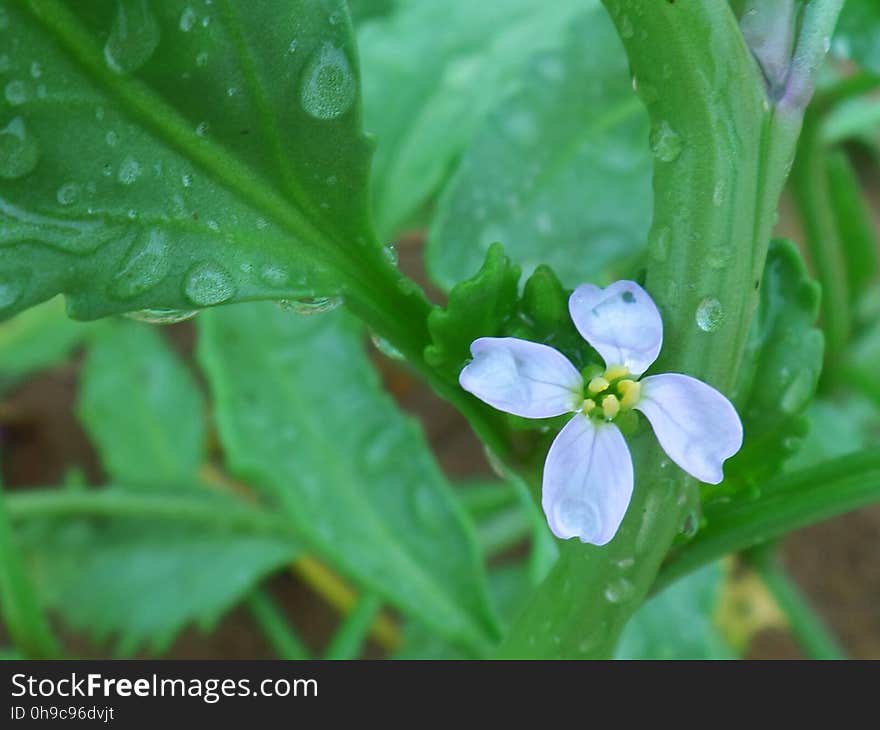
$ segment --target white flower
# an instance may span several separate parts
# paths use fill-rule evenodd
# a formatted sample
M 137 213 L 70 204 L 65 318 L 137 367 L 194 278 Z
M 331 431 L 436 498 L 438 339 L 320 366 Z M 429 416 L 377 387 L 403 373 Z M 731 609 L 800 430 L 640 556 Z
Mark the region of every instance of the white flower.
M 734 406 L 717 389 L 684 374 L 661 374 L 638 379 L 659 356 L 663 335 L 662 319 L 652 299 L 637 283 L 621 280 L 604 289 L 585 283 L 569 299 L 569 312 L 580 334 L 605 359 L 606 371 L 587 382 L 563 354 L 548 346 L 514 338 L 479 338 L 471 344 L 472 361 L 460 372 L 460 386 L 495 408 L 525 418 L 547 418 L 573 412 L 574 416 L 558 434 L 547 455 L 543 474 L 542 505 L 552 532 L 561 539 L 576 537 L 585 542 L 603 546 L 614 537 L 627 509 L 633 489 L 633 468 L 628 446 L 614 421 L 619 413 L 636 408 L 647 417 L 662 448 L 677 465 L 700 481 L 717 485 L 723 478 L 722 463 L 740 449 L 744 431 Z

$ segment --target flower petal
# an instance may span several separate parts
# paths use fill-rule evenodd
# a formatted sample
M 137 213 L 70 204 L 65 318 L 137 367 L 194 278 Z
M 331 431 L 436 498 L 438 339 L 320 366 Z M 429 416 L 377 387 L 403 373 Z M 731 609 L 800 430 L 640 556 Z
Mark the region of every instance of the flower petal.
M 663 327 L 660 314 L 654 302 L 645 290 L 635 282 L 623 280 L 614 283 L 604 289 L 590 284 L 581 285 L 572 294 L 569 301 L 569 311 L 576 328 L 588 343 L 600 353 L 608 367 L 624 365 L 636 376 L 641 375 L 656 359 L 661 349 L 663 337 Z
M 626 443 L 619 429 L 612 424 L 597 422 L 578 413 L 560 432 L 551 446 L 544 467 L 542 494 L 542 505 L 552 532 L 562 540 L 577 536 L 582 542 L 603 545 L 609 542 L 616 534 L 630 501 L 634 483 L 632 460 Z
M 643 412 L 650 422 L 660 444 L 669 457 L 685 471 L 704 483 L 717 484 L 723 480 L 722 463 L 741 448 L 743 437 L 743 428 L 737 411 L 728 399 L 717 390 L 697 379 L 681 374 L 663 374 L 644 378 L 641 382 L 642 388 L 640 401 L 635 407 Z
M 576 410 L 581 404 L 582 377 L 566 357 L 552 347 L 514 338 L 479 338 L 471 344 L 471 353 L 474 358 L 461 372 L 459 380 L 463 388 L 495 408 L 512 414 L 529 418 L 553 417 Z

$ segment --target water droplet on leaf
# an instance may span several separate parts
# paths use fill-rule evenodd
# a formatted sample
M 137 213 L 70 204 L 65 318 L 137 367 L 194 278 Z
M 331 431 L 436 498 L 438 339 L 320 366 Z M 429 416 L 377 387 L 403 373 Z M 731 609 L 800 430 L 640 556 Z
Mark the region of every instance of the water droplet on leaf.
M 319 119 L 333 119 L 345 113 L 352 105 L 356 92 L 356 83 L 347 58 L 343 51 L 329 43 L 324 43 L 321 47 L 310 59 L 304 71 L 301 90 L 301 99 L 303 107 L 308 114 Z
M 137 70 L 150 59 L 159 43 L 160 35 L 159 25 L 151 11 L 147 0 L 118 0 L 116 14 L 104 48 L 104 56 L 108 66 L 117 73 L 122 74 Z
M 140 177 L 142 170 L 140 163 L 132 157 L 128 156 L 124 160 L 120 166 L 117 178 L 119 182 L 125 185 L 131 185 Z
M 4 91 L 5 98 L 10 105 L 15 106 L 21 105 L 28 101 L 29 95 L 28 89 L 25 83 L 19 80 L 12 80 L 6 84 Z
M 724 318 L 724 314 L 722 306 L 718 299 L 711 297 L 706 297 L 698 305 L 695 315 L 695 319 L 698 327 L 705 332 L 712 332 L 717 330 L 720 326 Z
M 220 304 L 232 298 L 236 292 L 236 286 L 230 274 L 216 262 L 206 261 L 193 266 L 187 274 L 184 289 L 184 293 L 190 301 L 199 306 L 210 306 Z
M 158 309 L 146 309 L 137 311 L 124 314 L 124 316 L 130 319 L 151 324 L 166 325 L 175 324 L 190 319 L 198 314 L 198 311 L 188 310 Z
M 664 119 L 654 127 L 650 135 L 650 146 L 656 158 L 665 162 L 673 162 L 680 156 L 684 145 L 681 137 Z
M 15 179 L 25 175 L 33 170 L 39 160 L 39 147 L 33 135 L 29 134 L 23 119 L 16 116 L 7 126 L 0 130 L 0 178 L 9 179 Z
M 152 229 L 141 236 L 130 248 L 125 264 L 110 286 L 110 294 L 117 299 L 130 299 L 140 295 L 159 284 L 168 274 L 170 267 L 170 260 L 167 254 L 169 247 L 164 233 L 158 229 Z
M 371 332 L 370 335 L 373 345 L 383 354 L 393 360 L 404 360 L 404 355 L 397 348 L 386 339 Z
M 608 583 L 604 592 L 605 599 L 611 603 L 622 603 L 631 598 L 635 592 L 635 588 L 632 582 L 625 578 L 621 577 L 617 577 Z
M 278 302 L 279 306 L 286 311 L 290 311 L 297 314 L 304 315 L 308 315 L 324 313 L 334 310 L 342 303 L 342 297 L 309 297 L 290 300 L 285 299 Z
M 59 204 L 64 205 L 71 205 L 78 200 L 80 189 L 76 183 L 68 182 L 61 186 L 56 193 L 56 198 Z

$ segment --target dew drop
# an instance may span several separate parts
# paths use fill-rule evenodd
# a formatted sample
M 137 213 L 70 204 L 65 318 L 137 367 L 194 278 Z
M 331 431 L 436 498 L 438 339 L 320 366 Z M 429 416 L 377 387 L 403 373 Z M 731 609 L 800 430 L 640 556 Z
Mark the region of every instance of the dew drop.
M 32 61 L 30 68 L 30 73 L 32 78 L 37 79 L 42 76 L 43 70 L 41 64 L 36 61 Z
M 123 315 L 133 320 L 139 321 L 151 324 L 166 325 L 175 324 L 192 318 L 198 314 L 197 310 L 152 309 L 151 309 L 146 309 L 128 313 Z
M 288 53 L 292 54 L 295 53 L 296 49 L 297 49 L 298 43 L 297 39 L 293 39 L 289 42 L 288 47 Z
M 718 299 L 711 297 L 706 297 L 698 305 L 695 315 L 695 319 L 698 327 L 705 332 L 715 332 L 720 326 L 724 318 L 724 314 L 722 306 Z
M 209 130 L 209 123 L 206 121 L 201 121 L 197 126 L 195 130 L 196 135 L 200 137 L 205 137 Z
M 159 43 L 160 35 L 159 24 L 150 9 L 148 0 L 117 0 L 117 11 L 108 37 L 104 47 L 104 55 L 106 63 L 114 72 L 122 74 L 134 71 L 143 66 L 152 56 Z
M 386 259 L 392 266 L 397 267 L 399 260 L 399 255 L 397 250 L 394 244 L 388 244 L 383 247 L 383 253 Z
M 193 180 L 192 174 L 183 174 L 181 180 L 183 187 L 191 187 Z
M 71 205 L 77 201 L 80 191 L 79 185 L 73 182 L 69 182 L 62 185 L 58 190 L 56 194 L 56 198 L 59 204 L 67 206 L 67 205 Z
M 206 261 L 194 265 L 187 274 L 184 289 L 184 293 L 190 301 L 199 306 L 210 306 L 220 304 L 232 298 L 236 292 L 236 286 L 231 276 L 222 266 L 212 261 Z
M 287 300 L 280 300 L 278 303 L 283 310 L 302 315 L 309 315 L 325 313 L 336 309 L 342 302 L 342 297 L 308 297 L 299 299 Z
M 29 134 L 22 117 L 15 117 L 7 126 L 0 130 L 0 178 L 9 179 L 14 179 L 24 176 L 33 170 L 39 160 L 39 147 L 33 135 Z
M 118 181 L 124 185 L 131 185 L 139 178 L 142 172 L 142 168 L 139 162 L 129 155 L 125 158 L 120 166 L 117 177 Z
M 667 226 L 659 228 L 653 238 L 651 249 L 651 253 L 654 259 L 660 262 L 666 261 L 668 257 L 672 235 L 671 229 Z
M 376 334 L 371 332 L 370 337 L 373 344 L 377 350 L 389 358 L 395 360 L 404 360 L 404 354 L 386 339 Z
M 10 308 L 19 300 L 24 292 L 25 284 L 22 276 L 4 276 L 0 278 L 0 311 Z
M 180 18 L 179 25 L 180 30 L 184 32 L 190 32 L 198 20 L 195 11 L 190 7 L 186 7 L 183 12 Z
M 118 143 L 119 139 L 118 134 L 114 131 L 111 130 L 106 133 L 105 137 L 105 141 L 107 145 L 111 147 L 115 147 Z
M 272 264 L 267 264 L 261 268 L 260 275 L 260 279 L 269 286 L 276 287 L 284 287 L 289 281 L 289 275 L 287 271 L 280 267 Z
M 308 114 L 319 119 L 333 119 L 345 113 L 353 104 L 356 92 L 356 84 L 348 59 L 343 51 L 329 43 L 325 43 L 310 59 L 304 71 L 301 90 L 301 99 L 303 107 Z
M 200 67 L 205 67 L 208 62 L 209 56 L 207 52 L 200 52 L 196 57 L 196 65 Z
M 726 245 L 718 245 L 710 247 L 706 257 L 706 262 L 711 268 L 718 269 L 724 268 L 729 264 L 732 259 L 733 253 L 731 248 Z
M 158 285 L 168 274 L 170 267 L 170 260 L 167 254 L 169 247 L 164 233 L 158 229 L 151 229 L 141 236 L 130 247 L 124 266 L 111 284 L 110 293 L 115 298 L 125 300 L 138 296 Z
M 632 582 L 627 579 L 622 577 L 618 577 L 609 582 L 606 586 L 604 593 L 605 598 L 608 602 L 617 604 L 625 602 L 633 596 L 635 592 L 635 588 Z
M 683 149 L 683 141 L 679 134 L 664 120 L 654 127 L 650 135 L 650 146 L 656 158 L 664 162 L 673 162 L 679 157 Z
M 12 80 L 6 84 L 4 91 L 4 95 L 8 103 L 13 106 L 18 106 L 27 102 L 29 97 L 28 89 L 25 83 L 19 80 Z

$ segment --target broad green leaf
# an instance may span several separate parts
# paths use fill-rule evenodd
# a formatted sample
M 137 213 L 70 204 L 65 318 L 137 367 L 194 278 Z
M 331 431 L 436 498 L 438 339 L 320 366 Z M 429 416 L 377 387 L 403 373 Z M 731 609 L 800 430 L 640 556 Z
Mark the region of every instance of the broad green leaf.
M 836 54 L 855 61 L 867 69 L 880 73 L 880 5 L 874 0 L 846 0 L 838 22 L 833 47 Z
M 725 464 L 726 484 L 757 484 L 779 470 L 783 461 L 797 451 L 809 425 L 803 412 L 813 397 L 822 367 L 823 333 L 815 327 L 820 293 L 818 284 L 810 278 L 796 247 L 788 241 L 774 241 L 770 248 L 761 285 L 760 300 L 752 325 L 733 398 L 743 421 L 745 435 L 743 449 Z
M 9 385 L 32 373 L 64 361 L 71 351 L 76 348 L 91 331 L 91 325 L 72 321 L 66 316 L 63 299 L 56 298 L 0 324 L 0 391 Z
M 199 358 L 213 388 L 217 406 L 216 418 L 231 470 L 276 503 L 310 547 L 343 572 L 400 609 L 417 616 L 447 638 L 471 644 L 482 644 L 494 631 L 472 529 L 433 460 L 417 427 L 401 414 L 381 388 L 362 347 L 361 332 L 342 312 L 303 317 L 264 303 L 205 313 L 200 321 Z
M 416 213 L 437 190 L 478 125 L 497 102 L 519 84 L 522 72 L 532 52 L 560 46 L 569 20 L 597 4 L 595 0 L 549 3 L 539 0 L 506 0 L 502 2 L 472 2 L 468 0 L 408 0 L 392 15 L 359 28 L 358 44 L 362 60 L 366 127 L 379 138 L 374 167 L 376 220 L 380 235 L 389 238 Z M 480 261 L 466 273 L 473 273 Z
M 203 399 L 191 374 L 162 338 L 159 330 L 144 324 L 124 321 L 102 323 L 90 345 L 81 375 L 78 414 L 97 448 L 108 476 L 119 482 L 145 486 L 183 484 L 192 481 L 204 458 L 205 432 Z
M 252 3 L 224 0 L 209 4 L 177 0 L 93 0 L 87 3 L 57 0 L 0 1 L 0 318 L 63 292 L 73 317 L 84 319 L 141 309 L 188 310 L 235 301 L 329 295 L 339 290 L 366 256 L 381 257 L 381 247 L 372 242 L 367 188 L 370 148 L 361 130 L 361 106 L 356 55 L 344 0 L 299 0 Z
M 521 89 L 497 106 L 476 135 L 441 200 L 430 233 L 428 261 L 433 278 L 446 287 L 475 271 L 492 241 L 502 241 L 509 255 L 529 274 L 541 263 L 549 264 L 569 287 L 606 278 L 610 267 L 620 267 L 644 245 L 651 217 L 651 164 L 647 115 L 633 91 L 624 50 L 604 9 L 598 8 L 574 25 L 563 48 L 538 54 L 531 62 Z
M 478 337 L 499 335 L 503 324 L 516 314 L 520 269 L 505 256 L 503 246 L 496 244 L 488 250 L 483 266 L 476 275 L 456 285 L 450 294 L 446 308 L 435 307 L 429 316 L 428 326 L 434 343 L 426 349 L 425 359 L 433 367 L 456 376 L 470 357 L 470 345 Z
M 210 630 L 228 610 L 246 596 L 262 579 L 295 557 L 295 548 L 286 540 L 134 518 L 126 519 L 34 521 L 22 527 L 21 535 L 31 570 L 45 602 L 73 629 L 86 632 L 95 640 L 116 639 L 116 652 L 126 656 L 144 645 L 154 654 L 164 651 L 183 628 L 195 622 L 204 632 Z
M 686 576 L 647 601 L 634 615 L 622 634 L 616 655 L 617 659 L 735 659 L 735 653 L 716 624 L 715 617 L 718 610 L 724 574 L 721 565 L 714 563 Z

